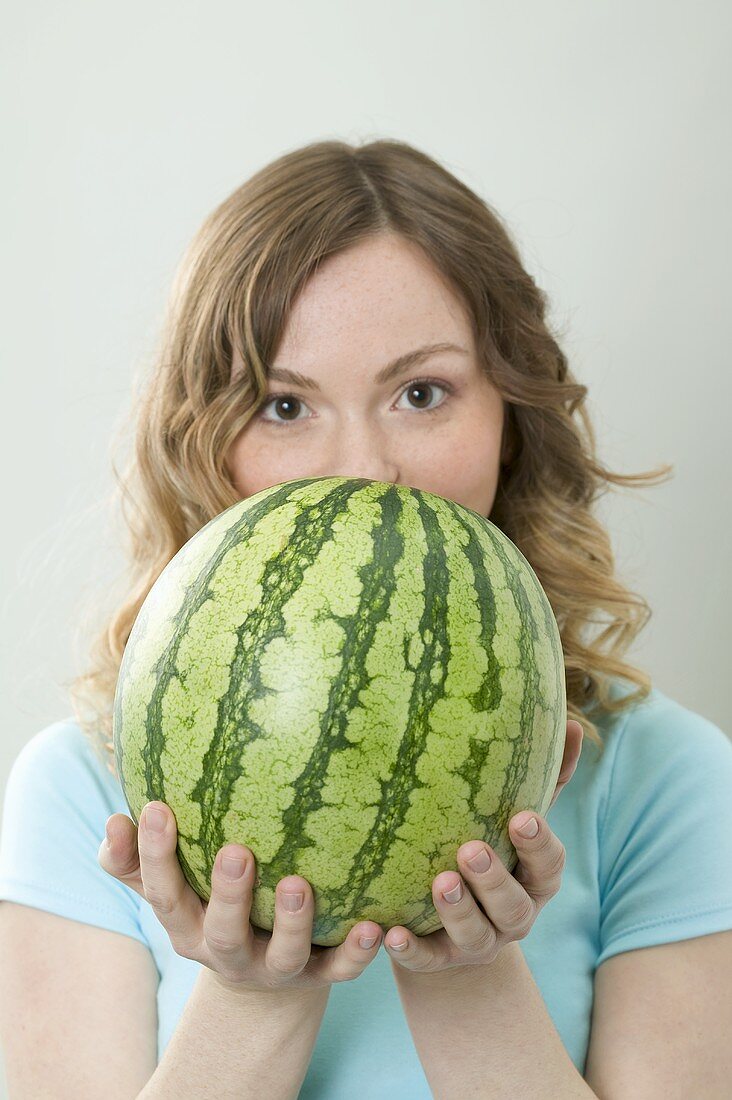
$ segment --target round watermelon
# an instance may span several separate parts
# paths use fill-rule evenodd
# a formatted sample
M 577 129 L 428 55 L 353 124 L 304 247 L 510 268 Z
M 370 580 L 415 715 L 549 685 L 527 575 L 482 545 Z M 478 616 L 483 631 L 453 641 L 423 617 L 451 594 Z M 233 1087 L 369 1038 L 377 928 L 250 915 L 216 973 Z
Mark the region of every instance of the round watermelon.
M 561 637 L 549 601 L 527 560 L 499 528 L 478 513 L 440 496 L 405 486 L 359 478 L 327 477 L 288 481 L 234 503 L 199 530 L 167 564 L 139 610 L 124 653 L 114 700 L 113 736 L 118 775 L 135 824 L 146 802 L 160 799 L 174 811 L 178 830 L 177 856 L 189 884 L 207 901 L 216 852 L 226 843 L 246 844 L 255 855 L 258 873 L 251 912 L 252 924 L 268 931 L 273 927 L 276 884 L 285 876 L 298 873 L 310 881 L 315 901 L 313 944 L 341 944 L 353 924 L 368 918 L 387 928 L 398 923 L 423 936 L 442 926 L 430 890 L 436 873 L 457 867 L 457 849 L 468 840 L 485 839 L 512 871 L 518 858 L 508 835 L 508 822 L 519 809 L 546 813 L 558 779 L 566 732 L 566 691 Z

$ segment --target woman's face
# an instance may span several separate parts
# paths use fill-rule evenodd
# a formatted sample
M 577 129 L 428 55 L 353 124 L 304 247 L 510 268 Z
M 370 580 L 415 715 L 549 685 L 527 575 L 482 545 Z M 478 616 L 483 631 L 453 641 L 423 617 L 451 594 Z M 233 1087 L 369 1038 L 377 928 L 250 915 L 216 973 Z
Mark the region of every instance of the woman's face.
M 418 248 L 395 234 L 382 234 L 326 259 L 297 298 L 269 374 L 267 400 L 231 445 L 225 466 L 242 498 L 284 481 L 307 477 L 340 475 L 398 483 L 438 494 L 488 516 L 493 505 L 499 477 L 504 406 L 500 394 L 480 370 L 469 321 L 460 303 Z M 380 377 L 394 361 L 429 345 L 454 345 L 389 371 L 389 377 Z M 243 369 L 240 357 L 232 366 L 234 376 Z

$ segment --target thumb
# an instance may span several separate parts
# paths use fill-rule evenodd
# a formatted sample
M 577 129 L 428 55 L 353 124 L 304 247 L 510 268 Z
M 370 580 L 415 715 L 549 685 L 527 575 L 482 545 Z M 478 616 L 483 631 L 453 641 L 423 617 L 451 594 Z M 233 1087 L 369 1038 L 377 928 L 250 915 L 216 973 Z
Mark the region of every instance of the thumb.
M 145 897 L 140 870 L 139 853 L 137 839 L 138 830 L 131 818 L 119 813 L 108 817 L 106 824 L 106 838 L 102 840 L 98 852 L 98 862 L 105 871 L 131 888 L 141 896 Z

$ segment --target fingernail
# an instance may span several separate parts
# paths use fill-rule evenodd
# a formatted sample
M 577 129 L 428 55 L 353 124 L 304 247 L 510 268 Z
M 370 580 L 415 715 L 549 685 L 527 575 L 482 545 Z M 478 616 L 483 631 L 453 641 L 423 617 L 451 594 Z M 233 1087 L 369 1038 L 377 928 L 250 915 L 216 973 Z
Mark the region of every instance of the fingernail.
M 527 838 L 533 838 L 538 834 L 539 826 L 535 818 L 532 818 L 521 826 L 517 830 L 520 835 Z
M 391 950 L 401 951 L 405 949 L 408 941 L 404 940 L 396 943 L 390 943 L 387 945 Z
M 165 827 L 165 816 L 163 812 L 158 809 L 147 806 L 145 809 L 145 829 L 157 834 L 162 833 Z
M 359 942 L 360 947 L 364 949 L 369 949 L 375 944 L 377 937 L 360 937 Z
M 450 903 L 456 903 L 462 898 L 462 885 L 459 881 L 451 890 L 443 892 L 443 898 Z
M 483 849 L 473 857 L 467 861 L 469 866 L 476 872 L 482 873 L 488 870 L 491 865 L 491 858 L 486 849 Z
M 221 864 L 223 874 L 228 878 L 234 880 L 240 878 L 243 874 L 246 865 L 246 861 L 243 857 L 226 855 L 228 856 L 222 856 Z
M 304 900 L 304 893 L 282 893 L 282 902 L 286 911 L 295 912 L 302 908 Z

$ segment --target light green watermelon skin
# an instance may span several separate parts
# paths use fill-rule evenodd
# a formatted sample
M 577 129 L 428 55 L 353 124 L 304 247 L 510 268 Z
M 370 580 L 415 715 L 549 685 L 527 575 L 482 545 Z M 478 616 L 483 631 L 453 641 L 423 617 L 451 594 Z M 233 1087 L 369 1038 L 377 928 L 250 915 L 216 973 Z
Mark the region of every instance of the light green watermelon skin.
M 370 918 L 386 929 L 398 923 L 423 936 L 442 926 L 430 890 L 436 873 L 457 868 L 456 851 L 466 841 L 484 838 L 512 871 L 518 858 L 508 836 L 508 820 L 521 809 L 546 814 L 558 779 L 566 732 L 566 687 L 560 634 L 549 602 L 529 563 L 500 529 L 474 511 L 422 490 L 364 479 L 329 477 L 286 482 L 238 502 L 207 523 L 168 563 L 140 609 L 125 650 L 115 696 L 113 730 L 118 774 L 135 824 L 146 802 L 160 799 L 173 810 L 178 828 L 178 857 L 189 884 L 207 901 L 216 852 L 226 843 L 246 844 L 256 857 L 258 876 L 251 913 L 253 926 L 273 929 L 276 883 L 294 873 L 310 881 L 315 897 L 313 944 L 339 945 L 356 922 Z

